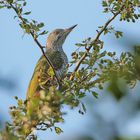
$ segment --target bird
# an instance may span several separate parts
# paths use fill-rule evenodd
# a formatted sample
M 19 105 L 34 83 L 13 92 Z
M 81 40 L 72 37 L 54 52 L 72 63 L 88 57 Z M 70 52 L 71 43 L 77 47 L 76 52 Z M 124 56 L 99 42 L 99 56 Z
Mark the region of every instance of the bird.
M 31 116 L 37 106 L 39 100 L 40 92 L 43 89 L 47 89 L 52 85 L 56 85 L 57 83 L 56 79 L 50 74 L 51 68 L 51 67 L 48 63 L 44 55 L 42 55 L 38 61 L 34 70 L 31 80 L 30 80 L 26 95 L 27 103 L 27 115 L 30 116 Z M 48 57 L 52 64 L 56 73 L 60 80 L 61 79 L 62 79 L 64 75 L 64 72 L 68 63 L 68 59 L 62 47 L 66 39 L 69 34 L 77 25 L 77 24 L 65 29 L 56 29 L 49 34 L 46 43 L 46 49 L 45 53 L 47 57 Z

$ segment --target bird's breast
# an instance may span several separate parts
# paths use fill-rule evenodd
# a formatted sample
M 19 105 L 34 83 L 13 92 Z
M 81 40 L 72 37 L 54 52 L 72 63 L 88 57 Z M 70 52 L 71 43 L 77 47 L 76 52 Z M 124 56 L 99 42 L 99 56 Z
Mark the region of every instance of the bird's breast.
M 61 57 L 63 60 L 63 62 L 61 68 L 56 71 L 58 75 L 62 78 L 63 75 L 66 68 L 68 64 L 68 59 L 65 53 L 63 52 L 61 52 Z
M 49 51 L 49 49 L 47 53 L 54 67 L 56 72 L 60 77 L 61 79 L 63 74 L 63 73 L 66 68 L 66 67 L 68 63 L 68 59 L 64 51 L 61 49 L 62 50 Z

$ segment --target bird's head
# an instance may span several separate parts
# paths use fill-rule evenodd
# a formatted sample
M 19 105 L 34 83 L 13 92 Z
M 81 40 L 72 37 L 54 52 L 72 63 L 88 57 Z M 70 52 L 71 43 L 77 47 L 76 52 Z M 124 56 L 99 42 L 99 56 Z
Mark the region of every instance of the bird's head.
M 52 32 L 50 33 L 47 39 L 47 41 L 46 48 L 49 49 L 51 48 L 56 50 L 62 47 L 63 44 L 65 40 L 68 35 L 77 25 L 75 25 L 71 27 L 66 29 L 56 29 Z

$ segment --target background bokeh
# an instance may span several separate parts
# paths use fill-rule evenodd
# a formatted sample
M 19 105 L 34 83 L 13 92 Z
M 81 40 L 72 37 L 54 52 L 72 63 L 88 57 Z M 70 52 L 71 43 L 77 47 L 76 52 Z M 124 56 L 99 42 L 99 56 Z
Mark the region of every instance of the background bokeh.
M 51 131 L 37 132 L 37 134 L 41 140 L 49 139 L 54 140 L 94 140 L 112 140 L 116 136 L 124 136 L 133 138 L 136 137 L 140 137 L 140 107 L 139 82 L 134 90 L 129 89 L 127 95 L 118 101 L 107 91 L 99 91 L 99 99 L 95 99 L 89 95 L 89 96 L 84 99 L 85 104 L 87 108 L 87 113 L 84 115 L 79 115 L 78 110 L 70 110 L 67 106 L 63 109 L 68 113 L 65 117 L 65 123 L 59 125 L 65 131 L 60 136 Z M 37 61 L 42 54 L 30 36 L 24 34 L 18 25 L 17 19 L 14 21 L 14 12 L 3 8 L 0 12 L 0 85 L 0 127 L 2 128 L 5 121 L 9 121 L 10 117 L 8 113 L 9 107 L 15 105 L 14 95 L 20 98 L 25 99 L 27 87 Z M 103 25 L 110 16 L 102 13 L 101 1 L 87 0 L 74 0 L 68 1 L 62 0 L 58 1 L 54 0 L 49 1 L 45 0 L 39 1 L 32 1 L 27 0 L 28 4 L 27 9 L 32 11 L 30 18 L 33 19 L 44 22 L 46 26 L 45 27 L 49 32 L 56 28 L 65 28 L 75 24 L 79 24 L 69 36 L 64 45 L 64 49 L 70 60 L 71 58 L 71 54 L 76 48 L 74 43 L 80 42 L 89 36 L 93 38 L 96 34 L 96 30 L 99 25 Z M 118 18 L 112 23 L 116 29 L 124 32 L 124 37 L 121 39 L 116 39 L 113 34 L 101 37 L 105 42 L 105 49 L 109 51 L 115 51 L 119 54 L 123 51 L 128 51 L 132 50 L 134 45 L 140 44 L 140 21 L 133 23 L 120 22 Z M 40 38 L 40 42 L 45 45 L 47 36 Z

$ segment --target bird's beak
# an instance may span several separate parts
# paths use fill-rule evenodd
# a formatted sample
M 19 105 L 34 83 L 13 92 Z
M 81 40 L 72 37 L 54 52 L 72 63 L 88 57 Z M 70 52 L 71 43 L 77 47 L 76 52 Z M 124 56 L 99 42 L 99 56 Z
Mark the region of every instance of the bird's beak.
M 69 28 L 65 29 L 65 31 L 68 35 L 77 25 L 78 24 L 74 25 Z

